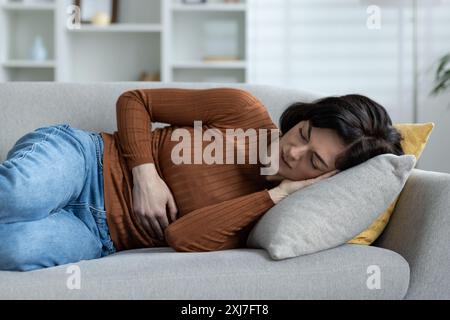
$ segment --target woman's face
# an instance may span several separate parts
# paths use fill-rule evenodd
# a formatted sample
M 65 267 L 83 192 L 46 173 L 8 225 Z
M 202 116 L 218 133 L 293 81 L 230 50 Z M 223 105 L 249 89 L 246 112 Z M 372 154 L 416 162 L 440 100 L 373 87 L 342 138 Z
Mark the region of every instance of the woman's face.
M 345 146 L 342 140 L 333 129 L 318 128 L 310 126 L 310 121 L 301 121 L 282 136 L 279 141 L 280 153 L 278 175 L 291 180 L 303 180 L 317 177 L 327 172 L 335 170 L 335 160 L 340 153 L 345 150 Z

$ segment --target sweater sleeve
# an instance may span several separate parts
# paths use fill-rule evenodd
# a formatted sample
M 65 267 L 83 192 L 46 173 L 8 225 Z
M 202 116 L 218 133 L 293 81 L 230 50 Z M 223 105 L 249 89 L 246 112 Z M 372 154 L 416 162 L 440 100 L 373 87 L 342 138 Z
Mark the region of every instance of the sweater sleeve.
M 251 229 L 265 212 L 275 205 L 266 189 L 253 193 L 195 210 L 185 215 L 168 226 L 164 232 L 167 243 L 176 251 L 213 251 L 245 247 L 248 234 Z
M 146 163 L 154 163 L 151 146 L 152 138 L 152 122 L 159 122 L 177 126 L 194 126 L 194 121 L 202 121 L 202 125 L 208 125 L 220 128 L 276 128 L 263 104 L 249 92 L 239 89 L 222 87 L 224 88 L 196 89 L 165 88 L 129 90 L 121 94 L 116 103 L 116 111 L 119 141 L 122 149 L 124 158 L 130 171 L 136 166 Z

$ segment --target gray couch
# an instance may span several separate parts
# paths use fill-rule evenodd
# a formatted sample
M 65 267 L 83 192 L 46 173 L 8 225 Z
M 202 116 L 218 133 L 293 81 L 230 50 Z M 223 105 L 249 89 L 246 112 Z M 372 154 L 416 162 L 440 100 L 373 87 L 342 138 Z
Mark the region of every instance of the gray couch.
M 0 272 L 0 299 L 289 299 L 450 299 L 450 175 L 415 169 L 407 182 L 387 229 L 373 246 L 346 245 L 309 255 L 280 261 L 272 261 L 264 250 L 246 248 L 212 252 L 192 253 L 179 253 L 167 247 L 123 251 L 102 259 L 77 262 L 80 273 L 81 289 L 69 289 L 68 283 L 72 275 L 68 265 L 28 272 Z M 116 131 L 115 102 L 119 95 L 126 90 L 138 88 L 169 87 L 201 88 L 226 86 L 221 84 L 167 83 L 130 82 L 126 83 L 28 83 L 0 83 L 0 161 L 4 160 L 7 152 L 19 137 L 41 126 L 64 123 L 83 129 L 111 132 Z M 283 109 L 294 101 L 315 99 L 317 94 L 289 89 L 257 85 L 237 85 L 229 85 L 246 89 L 258 97 L 267 106 L 276 124 Z M 381 283 L 379 290 L 370 287 L 370 266 L 378 266 Z

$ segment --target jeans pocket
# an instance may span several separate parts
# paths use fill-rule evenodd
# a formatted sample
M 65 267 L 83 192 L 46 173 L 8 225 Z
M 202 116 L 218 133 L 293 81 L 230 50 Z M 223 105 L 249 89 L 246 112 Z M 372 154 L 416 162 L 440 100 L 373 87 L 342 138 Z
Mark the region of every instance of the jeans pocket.
M 113 243 L 109 232 L 109 228 L 107 222 L 107 220 L 106 211 L 92 206 L 89 206 L 89 208 L 95 221 L 97 225 L 100 237 L 103 244 L 107 249 L 106 255 L 114 253 L 116 250 Z
M 113 243 L 109 233 L 109 229 L 107 224 L 106 211 L 99 208 L 91 205 L 85 202 L 73 202 L 64 207 L 64 209 L 71 212 L 86 225 L 91 232 L 94 233 L 98 240 L 102 245 L 102 256 L 105 256 L 114 253 L 116 250 Z

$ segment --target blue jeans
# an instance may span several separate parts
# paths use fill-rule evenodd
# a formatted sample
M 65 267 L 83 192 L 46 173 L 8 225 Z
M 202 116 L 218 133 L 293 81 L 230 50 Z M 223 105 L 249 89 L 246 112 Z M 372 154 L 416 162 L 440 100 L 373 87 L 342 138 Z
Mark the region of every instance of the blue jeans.
M 20 138 L 8 153 L 5 161 L 0 164 L 0 270 L 27 271 L 104 257 L 116 251 L 109 234 L 104 203 L 103 166 L 103 141 L 99 133 L 73 128 L 66 124 L 60 124 L 36 129 Z

